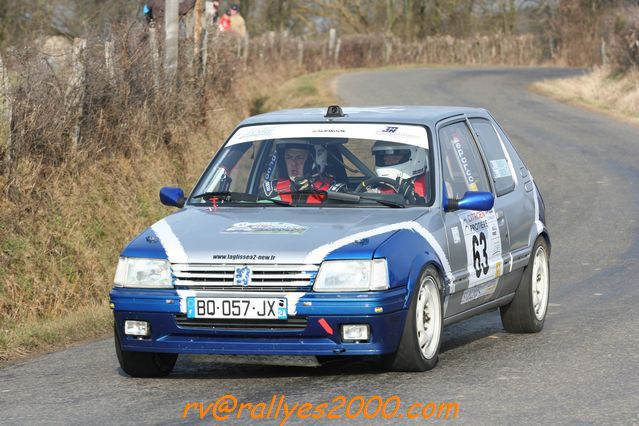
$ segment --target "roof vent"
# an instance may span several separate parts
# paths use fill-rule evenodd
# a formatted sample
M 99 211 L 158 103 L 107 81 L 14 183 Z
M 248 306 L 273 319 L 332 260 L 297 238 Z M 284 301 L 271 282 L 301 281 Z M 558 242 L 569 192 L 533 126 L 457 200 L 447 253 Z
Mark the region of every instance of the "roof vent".
M 332 105 L 327 108 L 327 111 L 324 117 L 327 118 L 334 118 L 345 117 L 345 115 L 339 105 Z

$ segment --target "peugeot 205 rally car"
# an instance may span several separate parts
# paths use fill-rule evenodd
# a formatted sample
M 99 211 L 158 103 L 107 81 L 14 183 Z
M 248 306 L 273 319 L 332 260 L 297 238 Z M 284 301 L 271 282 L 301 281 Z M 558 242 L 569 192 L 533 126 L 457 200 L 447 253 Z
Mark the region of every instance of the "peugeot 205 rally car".
M 307 356 L 324 360 L 339 356 L 378 356 L 390 370 L 423 371 L 436 366 L 443 326 L 498 307 L 505 329 L 512 332 L 537 332 L 542 329 L 548 304 L 550 243 L 544 216 L 544 204 L 531 175 L 499 125 L 485 109 L 450 107 L 412 107 L 346 108 L 331 106 L 328 110 L 306 109 L 283 111 L 251 117 L 240 123 L 212 160 L 188 197 L 177 187 L 163 187 L 160 192 L 161 203 L 180 208 L 141 233 L 121 253 L 110 298 L 114 314 L 115 342 L 120 367 L 131 376 L 156 376 L 170 373 L 179 354 Z

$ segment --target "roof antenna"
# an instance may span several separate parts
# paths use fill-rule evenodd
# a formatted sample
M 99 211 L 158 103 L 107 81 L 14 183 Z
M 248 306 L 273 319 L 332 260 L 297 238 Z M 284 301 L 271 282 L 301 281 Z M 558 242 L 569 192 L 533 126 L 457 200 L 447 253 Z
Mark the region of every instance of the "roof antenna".
M 327 108 L 327 111 L 324 117 L 327 118 L 334 118 L 345 117 L 345 115 L 339 105 L 332 105 Z

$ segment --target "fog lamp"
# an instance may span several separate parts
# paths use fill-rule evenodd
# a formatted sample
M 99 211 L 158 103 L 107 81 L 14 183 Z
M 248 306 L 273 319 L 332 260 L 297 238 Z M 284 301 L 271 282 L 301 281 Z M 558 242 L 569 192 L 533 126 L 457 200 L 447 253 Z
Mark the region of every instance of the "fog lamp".
M 150 336 L 150 324 L 145 321 L 125 320 L 125 335 L 134 336 Z
M 341 329 L 342 339 L 344 341 L 354 342 L 355 341 L 368 341 L 370 337 L 370 330 L 369 325 L 365 324 L 353 324 L 349 325 L 342 325 Z

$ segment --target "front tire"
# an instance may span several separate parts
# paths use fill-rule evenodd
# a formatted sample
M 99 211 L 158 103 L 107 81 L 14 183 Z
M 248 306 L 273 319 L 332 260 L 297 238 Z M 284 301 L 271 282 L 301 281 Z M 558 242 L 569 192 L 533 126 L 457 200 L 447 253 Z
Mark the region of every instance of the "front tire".
M 441 279 L 435 267 L 429 266 L 423 272 L 413 292 L 409 309 L 398 349 L 395 353 L 385 357 L 386 368 L 396 371 L 406 371 L 419 372 L 429 370 L 436 366 L 440 347 L 443 324 L 441 289 Z
M 540 236 L 535 242 L 529 263 L 525 270 L 514 298 L 509 304 L 500 308 L 502 323 L 506 331 L 514 333 L 533 333 L 541 331 L 543 327 L 547 310 L 550 285 L 549 261 L 547 244 L 544 238 Z
M 114 324 L 114 332 L 116 353 L 120 366 L 124 372 L 133 377 L 162 377 L 168 375 L 173 369 L 179 354 L 167 353 L 139 352 L 135 351 L 125 351 L 121 349 L 120 340 Z

